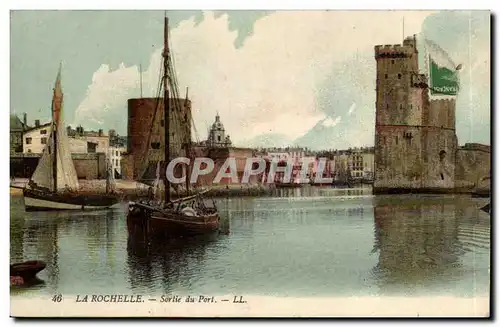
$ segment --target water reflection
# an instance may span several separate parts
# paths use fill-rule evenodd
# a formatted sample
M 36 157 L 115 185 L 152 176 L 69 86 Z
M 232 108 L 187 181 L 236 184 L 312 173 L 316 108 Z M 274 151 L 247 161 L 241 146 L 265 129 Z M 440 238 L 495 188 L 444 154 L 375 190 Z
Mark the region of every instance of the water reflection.
M 149 235 L 145 230 L 140 228 L 134 229 L 129 227 L 127 247 L 128 282 L 133 290 L 138 290 L 142 291 L 147 290 L 152 294 L 160 290 L 165 293 L 182 290 L 189 290 L 193 283 L 197 278 L 201 278 L 200 273 L 204 272 L 204 263 L 206 255 L 207 247 L 218 239 L 219 235 L 217 233 L 179 238 L 169 238 L 167 239 Z
M 100 283 L 106 284 L 105 278 L 99 278 L 116 272 L 115 258 L 120 250 L 120 244 L 117 240 L 117 214 L 122 208 L 99 211 L 70 212 L 64 211 L 25 213 L 21 197 L 11 197 L 11 238 L 10 259 L 11 263 L 33 260 L 41 260 L 47 263 L 46 268 L 37 275 L 41 282 L 32 289 L 38 289 L 44 285 L 50 289 L 46 290 L 53 293 L 68 291 L 72 293 L 77 292 L 79 288 L 85 289 L 86 283 L 75 283 L 76 280 L 87 279 L 91 276 L 96 286 Z
M 48 267 L 38 275 L 46 283 L 15 292 L 54 294 L 140 292 L 144 294 L 168 293 L 245 294 L 293 296 L 334 296 L 381 295 L 398 293 L 426 295 L 432 292 L 469 296 L 489 290 L 490 216 L 478 209 L 484 204 L 470 198 L 447 196 L 367 196 L 364 190 L 351 190 L 327 188 L 302 188 L 298 194 L 292 189 L 282 189 L 282 196 L 217 199 L 217 205 L 231 233 L 184 239 L 151 239 L 140 230 L 128 231 L 125 206 L 105 211 L 49 213 L 25 213 L 20 196 L 11 198 L 11 262 L 30 260 L 45 260 Z M 347 195 L 335 196 L 336 192 L 347 192 Z
M 375 234 L 375 240 L 373 252 L 379 252 L 378 264 L 373 270 L 374 275 L 379 284 L 380 288 L 386 292 L 417 292 L 420 286 L 431 287 L 443 283 L 453 283 L 471 273 L 469 263 L 464 261 L 468 252 L 475 256 L 489 256 L 489 219 L 470 199 L 458 200 L 453 197 L 428 197 L 424 199 L 413 196 L 385 197 L 381 196 L 375 198 L 374 206 Z M 473 275 L 474 283 L 479 282 L 486 283 L 489 277 Z M 479 267 L 473 267 L 474 272 Z M 456 284 L 449 287 L 455 288 Z

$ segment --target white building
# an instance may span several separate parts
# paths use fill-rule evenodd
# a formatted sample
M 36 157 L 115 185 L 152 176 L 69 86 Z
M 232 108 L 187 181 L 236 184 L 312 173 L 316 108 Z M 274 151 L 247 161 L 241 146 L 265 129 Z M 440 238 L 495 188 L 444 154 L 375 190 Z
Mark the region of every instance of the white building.
M 23 153 L 42 153 L 50 137 L 52 131 L 52 127 L 51 123 L 48 123 L 41 125 L 37 119 L 34 127 L 25 131 L 23 135 Z M 103 140 L 92 136 L 90 137 L 79 137 L 69 137 L 69 145 L 71 153 L 87 153 L 104 152 L 99 147 L 99 141 L 102 149 L 107 149 L 107 145 L 110 141 Z
M 122 173 L 121 166 L 121 162 L 122 154 L 126 152 L 127 148 L 123 146 L 110 146 L 108 149 L 108 158 L 112 168 L 112 171 L 119 174 L 121 177 Z
M 363 178 L 365 179 L 372 180 L 374 177 L 374 153 L 370 152 L 365 152 L 362 154 L 363 160 Z
M 23 134 L 23 153 L 42 153 L 49 139 L 52 130 L 51 123 L 48 123 L 41 125 L 39 120 L 36 120 L 33 128 L 26 130 Z

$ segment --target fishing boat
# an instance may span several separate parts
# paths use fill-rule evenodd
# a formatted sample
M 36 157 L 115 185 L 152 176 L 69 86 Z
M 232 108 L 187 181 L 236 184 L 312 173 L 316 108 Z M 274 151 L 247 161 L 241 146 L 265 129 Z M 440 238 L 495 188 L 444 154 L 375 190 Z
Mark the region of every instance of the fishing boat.
M 163 233 L 175 235 L 185 235 L 210 233 L 220 229 L 220 217 L 214 201 L 208 202 L 204 195 L 206 191 L 198 192 L 175 200 L 171 200 L 171 186 L 166 173 L 167 164 L 170 160 L 170 152 L 181 152 L 180 148 L 176 148 L 174 144 L 182 143 L 185 155 L 190 157 L 191 141 L 186 136 L 178 142 L 174 139 L 171 143 L 170 130 L 170 116 L 172 112 L 174 121 L 181 117 L 175 117 L 180 110 L 174 107 L 179 105 L 177 101 L 172 101 L 172 108 L 169 94 L 171 90 L 174 99 L 179 99 L 176 78 L 170 55 L 168 37 L 168 18 L 165 16 L 164 25 L 163 77 L 161 86 L 163 87 L 164 120 L 164 160 L 157 163 L 156 178 L 153 188 L 153 196 L 149 200 L 129 202 L 129 207 L 128 219 L 133 223 L 142 223 L 147 225 L 149 231 L 156 233 Z M 164 200 L 155 199 L 155 195 L 159 189 L 161 179 L 163 179 L 164 189 Z M 190 168 L 186 166 L 186 181 L 185 186 L 186 194 L 190 194 L 190 183 L 187 172 Z M 155 126 L 156 109 L 151 126 Z M 145 158 L 149 158 L 146 152 Z
M 74 164 L 72 160 L 66 128 L 64 128 L 62 112 L 63 106 L 63 95 L 61 85 L 61 65 L 55 83 L 52 104 L 52 121 L 50 135 L 39 162 L 33 174 L 26 185 L 23 189 L 23 198 L 26 211 L 49 210 L 75 210 L 108 208 L 120 201 L 117 193 L 107 190 L 105 194 L 100 194 L 79 190 L 79 185 Z

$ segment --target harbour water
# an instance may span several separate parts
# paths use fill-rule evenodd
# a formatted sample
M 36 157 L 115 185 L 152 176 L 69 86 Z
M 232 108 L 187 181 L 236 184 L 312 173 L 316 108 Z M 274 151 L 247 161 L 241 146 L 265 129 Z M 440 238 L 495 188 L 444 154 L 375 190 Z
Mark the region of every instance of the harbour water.
M 42 283 L 28 287 L 13 287 L 10 294 L 15 297 L 58 294 L 140 294 L 219 295 L 223 294 L 283 296 L 448 295 L 463 297 L 488 295 L 490 279 L 490 216 L 478 209 L 488 201 L 457 195 L 407 195 L 373 196 L 370 189 L 337 189 L 309 188 L 277 190 L 276 196 L 216 199 L 229 232 L 207 238 L 187 239 L 175 241 L 146 239 L 128 232 L 124 204 L 106 211 L 25 213 L 21 196 L 11 196 L 10 241 L 11 262 L 37 259 L 47 261 L 47 268 L 39 274 Z

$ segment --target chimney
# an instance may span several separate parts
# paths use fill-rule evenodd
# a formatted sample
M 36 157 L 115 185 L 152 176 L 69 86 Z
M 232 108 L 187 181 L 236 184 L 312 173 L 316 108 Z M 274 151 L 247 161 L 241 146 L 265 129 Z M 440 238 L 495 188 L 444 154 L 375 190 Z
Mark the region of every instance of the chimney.
M 23 122 L 25 129 L 27 126 L 27 113 L 23 113 Z
M 35 127 L 39 127 L 40 125 L 40 120 L 36 119 L 38 120 L 35 120 Z

